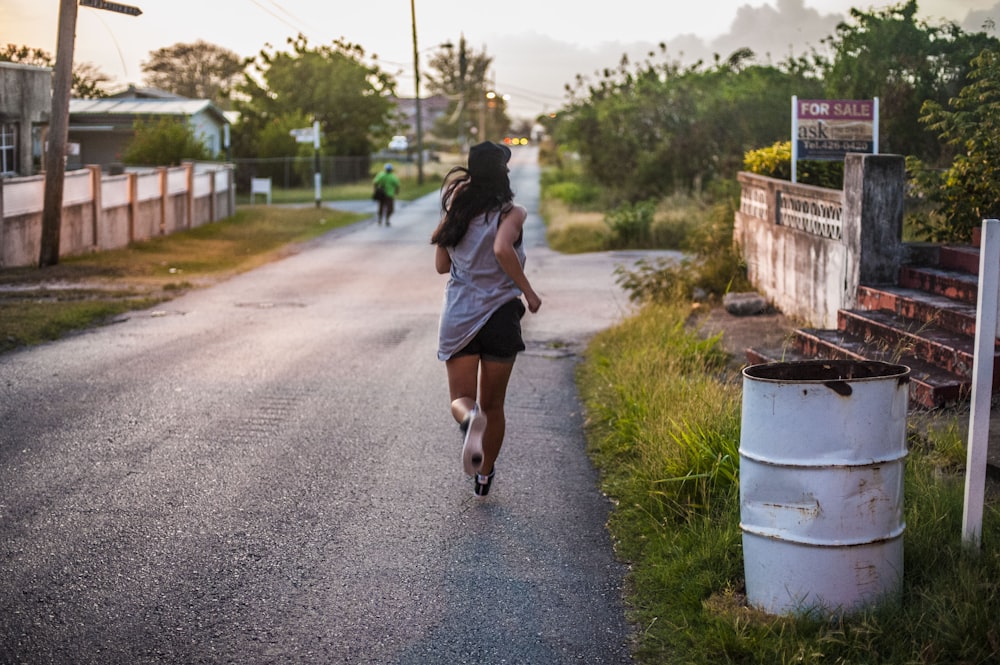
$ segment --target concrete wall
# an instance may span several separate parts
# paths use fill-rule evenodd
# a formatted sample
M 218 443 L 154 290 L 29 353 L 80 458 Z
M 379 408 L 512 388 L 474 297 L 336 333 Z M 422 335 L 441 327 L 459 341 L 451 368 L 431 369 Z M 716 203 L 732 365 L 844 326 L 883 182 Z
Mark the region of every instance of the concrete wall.
M 104 176 L 97 166 L 66 173 L 60 235 L 60 256 L 73 256 L 91 251 L 121 248 L 133 243 L 222 219 L 235 213 L 235 183 L 232 164 L 191 164 L 179 167 L 147 170 L 114 176 Z M 42 175 L 28 178 L 0 179 L 0 268 L 37 265 L 40 252 L 44 181 Z
M 0 62 L 0 122 L 17 124 L 18 174 L 25 176 L 33 174 L 33 126 L 43 124 L 47 126 L 51 112 L 52 69 L 7 62 Z
M 806 186 L 747 173 L 738 174 L 742 190 L 740 210 L 736 214 L 734 237 L 746 262 L 751 283 L 780 310 L 814 327 L 833 328 L 837 327 L 837 310 L 856 306 L 858 285 L 893 283 L 896 279 L 903 253 L 901 239 L 905 177 L 902 157 L 893 155 L 867 155 L 854 154 L 846 156 L 844 191 Z

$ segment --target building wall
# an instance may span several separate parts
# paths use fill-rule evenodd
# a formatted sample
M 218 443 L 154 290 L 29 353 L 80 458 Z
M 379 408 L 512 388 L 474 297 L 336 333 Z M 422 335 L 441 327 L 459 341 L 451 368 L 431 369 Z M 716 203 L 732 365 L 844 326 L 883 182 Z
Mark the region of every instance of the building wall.
M 27 176 L 33 174 L 33 130 L 36 126 L 49 124 L 51 110 L 51 86 L 52 72 L 50 68 L 30 66 L 16 63 L 0 62 L 0 122 L 18 124 L 17 146 L 18 150 L 17 171 L 19 175 Z

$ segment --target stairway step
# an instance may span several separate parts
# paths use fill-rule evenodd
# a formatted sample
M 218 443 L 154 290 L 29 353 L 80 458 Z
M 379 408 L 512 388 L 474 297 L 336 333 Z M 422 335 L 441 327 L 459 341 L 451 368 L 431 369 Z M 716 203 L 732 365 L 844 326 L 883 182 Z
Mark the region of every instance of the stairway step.
M 967 274 L 978 275 L 980 258 L 980 252 L 978 248 L 971 246 L 940 246 L 938 262 L 940 268 L 969 273 Z
M 977 301 L 978 277 L 959 271 L 931 267 L 909 266 L 901 266 L 899 275 L 898 286 L 920 290 L 975 305 Z
M 800 329 L 795 332 L 797 347 L 774 349 L 746 349 L 746 356 L 749 363 L 754 364 L 773 362 L 794 362 L 819 358 L 865 360 L 880 360 L 909 367 L 911 380 L 909 392 L 910 406 L 931 409 L 951 405 L 968 399 L 972 387 L 969 379 L 944 370 L 915 357 L 885 358 L 865 351 L 864 341 L 839 331 L 810 329 Z
M 960 334 L 974 337 L 976 324 L 976 305 L 916 289 L 893 286 L 860 286 L 858 290 L 859 308 L 870 310 L 886 310 L 904 318 L 935 324 L 946 330 Z
M 838 329 L 867 341 L 866 345 L 873 349 L 883 348 L 887 353 L 914 355 L 951 372 L 967 377 L 971 376 L 974 351 L 974 338 L 948 331 L 934 324 L 910 320 L 882 311 L 839 310 L 838 315 Z M 994 386 L 1000 385 L 997 380 L 1000 375 L 1000 365 L 997 361 L 997 352 L 994 344 Z

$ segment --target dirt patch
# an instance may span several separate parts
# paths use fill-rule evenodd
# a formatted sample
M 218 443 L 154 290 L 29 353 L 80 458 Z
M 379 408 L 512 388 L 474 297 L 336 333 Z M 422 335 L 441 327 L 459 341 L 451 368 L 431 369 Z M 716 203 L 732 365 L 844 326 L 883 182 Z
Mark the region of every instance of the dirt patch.
M 688 324 L 691 330 L 696 330 L 703 338 L 722 333 L 721 343 L 726 352 L 730 354 L 733 368 L 739 369 L 747 365 L 746 349 L 753 348 L 781 349 L 790 346 L 792 331 L 800 325 L 780 312 L 772 312 L 748 316 L 734 316 L 718 305 L 710 307 L 701 307 L 694 312 Z

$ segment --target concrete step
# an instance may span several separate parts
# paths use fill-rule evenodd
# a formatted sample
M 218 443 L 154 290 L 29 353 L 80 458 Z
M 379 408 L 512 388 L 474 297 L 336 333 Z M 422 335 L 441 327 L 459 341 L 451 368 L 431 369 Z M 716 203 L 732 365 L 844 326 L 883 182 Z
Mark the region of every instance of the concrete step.
M 946 330 L 934 324 L 910 320 L 888 312 L 880 311 L 842 310 L 838 313 L 838 330 L 864 340 L 867 347 L 874 352 L 899 356 L 914 356 L 963 377 L 971 377 L 973 365 L 974 338 Z M 1000 374 L 1000 364 L 996 360 L 998 355 L 994 344 L 994 387 L 1000 385 L 997 379 Z
M 975 306 L 977 301 L 978 277 L 966 272 L 940 268 L 907 265 L 901 267 L 897 286 L 918 290 L 945 297 Z
M 973 275 L 978 275 L 979 269 L 980 253 L 978 247 L 968 246 L 943 246 L 939 248 L 938 266 L 944 269 L 967 273 Z
M 967 378 L 948 372 L 914 356 L 889 357 L 867 347 L 864 340 L 836 330 L 798 329 L 795 333 L 795 346 L 778 349 L 746 349 L 747 361 L 752 364 L 772 362 L 794 362 L 819 358 L 867 360 L 879 360 L 909 367 L 911 379 L 909 393 L 910 407 L 930 409 L 952 405 L 968 400 L 972 385 Z
M 884 310 L 904 318 L 937 325 L 946 330 L 960 334 L 975 337 L 976 305 L 916 289 L 894 286 L 861 286 L 858 290 L 858 308 L 866 310 Z

